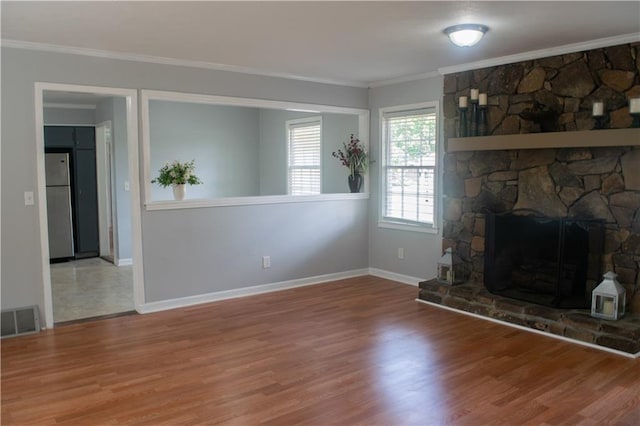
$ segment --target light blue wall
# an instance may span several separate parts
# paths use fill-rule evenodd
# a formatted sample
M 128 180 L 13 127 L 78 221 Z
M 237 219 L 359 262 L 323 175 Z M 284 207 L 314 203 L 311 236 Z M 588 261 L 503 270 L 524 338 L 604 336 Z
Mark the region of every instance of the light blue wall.
M 225 289 L 339 272 L 367 267 L 367 200 L 210 208 L 164 211 L 142 211 L 142 221 L 146 301 L 214 292 Z M 42 311 L 44 300 L 38 206 L 24 206 L 24 191 L 33 191 L 38 196 L 36 165 L 34 82 L 44 82 L 140 89 L 148 89 L 277 100 L 367 109 L 367 90 L 363 89 L 219 71 L 8 48 L 2 48 L 2 115 L 1 178 L 2 309 L 37 304 Z M 260 269 L 262 255 L 272 255 L 272 269 Z
M 372 168 L 370 177 L 372 186 L 370 203 L 369 248 L 369 263 L 370 267 L 423 279 L 435 278 L 437 262 L 441 255 L 441 230 L 437 235 L 378 227 L 378 221 L 380 213 L 380 161 L 377 161 Z M 381 159 L 380 149 L 381 145 L 379 108 L 433 101 L 441 101 L 443 93 L 443 77 L 437 77 L 370 89 L 369 96 L 369 106 L 371 113 L 371 149 L 373 159 Z M 404 259 L 397 259 L 398 248 L 404 248 Z M 442 217 L 438 212 L 435 217 Z M 442 142 L 442 134 L 438 140 Z
M 151 161 L 150 166 L 151 178 L 157 177 L 159 169 L 167 162 L 177 160 L 182 162 L 196 160 L 196 174 L 204 183 L 200 185 L 188 186 L 186 198 L 215 198 L 259 195 L 259 114 L 257 108 L 211 105 L 151 100 L 149 104 Z M 153 184 L 151 200 L 173 200 L 172 189 Z
M 45 107 L 43 110 L 43 120 L 45 125 L 94 125 L 96 122 L 96 111 L 92 109 L 64 108 Z

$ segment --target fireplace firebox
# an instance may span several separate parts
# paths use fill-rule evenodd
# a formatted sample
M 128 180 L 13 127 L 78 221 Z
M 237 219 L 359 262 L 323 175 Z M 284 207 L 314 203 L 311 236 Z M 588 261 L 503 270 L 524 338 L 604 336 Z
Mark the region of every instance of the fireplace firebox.
M 555 308 L 588 308 L 590 304 L 590 292 L 587 288 L 588 283 L 595 283 L 600 279 L 604 239 L 604 222 L 600 220 L 557 218 L 542 217 L 529 211 L 518 211 L 514 213 L 499 214 L 489 213 L 486 217 L 486 231 L 484 261 L 484 285 L 491 293 Z

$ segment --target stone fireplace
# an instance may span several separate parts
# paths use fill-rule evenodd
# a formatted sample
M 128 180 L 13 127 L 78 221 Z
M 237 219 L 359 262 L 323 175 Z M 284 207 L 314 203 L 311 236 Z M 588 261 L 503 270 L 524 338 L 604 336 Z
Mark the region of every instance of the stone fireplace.
M 421 283 L 421 299 L 573 338 L 633 352 L 640 351 L 640 129 L 630 129 L 631 119 L 628 113 L 628 97 L 640 97 L 640 44 L 629 44 L 459 73 L 445 76 L 444 88 L 445 142 L 446 153 L 443 166 L 443 250 L 452 246 L 466 263 L 470 272 L 470 282 L 462 286 L 445 288 L 434 282 Z M 581 265 L 585 294 L 589 294 L 601 279 L 600 272 L 615 271 L 626 289 L 628 302 L 626 322 L 609 324 L 591 318 L 585 306 L 568 306 L 576 309 L 565 311 L 495 295 L 483 288 L 487 250 L 487 213 L 504 215 L 533 210 L 537 215 L 560 221 L 593 221 L 601 224 L 602 246 L 594 265 Z M 489 96 L 488 118 L 489 136 L 457 138 L 458 118 L 455 103 L 459 96 L 468 95 L 470 88 L 478 88 Z M 555 115 L 554 132 L 541 134 L 542 128 L 525 113 L 538 110 Z M 596 100 L 604 100 L 607 111 L 603 130 L 594 130 L 596 123 L 591 117 L 591 105 Z M 602 330 L 616 328 L 624 330 L 610 336 Z M 624 341 L 610 343 L 621 337 Z
M 486 214 L 516 212 L 522 210 L 533 210 L 555 219 L 584 219 L 601 220 L 604 224 L 604 244 L 601 265 L 601 271 L 614 270 L 626 288 L 629 302 L 634 304 L 632 311 L 639 312 L 638 295 L 640 284 L 638 273 L 640 260 L 640 186 L 635 190 L 633 177 L 639 173 L 640 151 L 636 146 L 608 148 L 550 149 L 532 149 L 508 151 L 466 151 L 447 154 L 445 161 L 443 249 L 453 247 L 461 258 L 469 263 L 471 281 L 484 282 Z M 601 279 L 592 275 L 586 291 L 590 292 Z

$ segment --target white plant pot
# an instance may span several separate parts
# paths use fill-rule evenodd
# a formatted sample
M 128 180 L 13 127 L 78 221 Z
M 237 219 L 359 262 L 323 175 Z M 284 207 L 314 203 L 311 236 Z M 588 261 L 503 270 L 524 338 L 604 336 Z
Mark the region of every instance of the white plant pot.
M 176 185 L 172 185 L 174 199 L 178 201 L 180 201 L 184 199 L 186 191 L 186 184 L 174 184 Z

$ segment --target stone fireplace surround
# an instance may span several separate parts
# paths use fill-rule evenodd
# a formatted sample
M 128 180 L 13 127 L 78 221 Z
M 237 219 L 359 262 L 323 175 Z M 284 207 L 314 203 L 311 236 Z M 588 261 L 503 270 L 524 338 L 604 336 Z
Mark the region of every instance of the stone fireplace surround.
M 443 250 L 452 246 L 467 264 L 470 271 L 470 281 L 460 286 L 447 286 L 433 280 L 420 283 L 419 299 L 521 326 L 633 354 L 640 352 L 640 129 L 630 129 L 623 99 L 640 94 L 640 45 L 632 44 L 570 54 L 445 76 L 444 101 L 446 153 L 443 166 Z M 588 310 L 558 310 L 492 295 L 483 286 L 485 211 L 510 212 L 516 209 L 534 209 L 550 217 L 603 219 L 606 223 L 605 253 L 602 259 L 602 271 L 614 270 L 627 291 L 627 315 L 620 321 L 608 321 L 591 318 Z M 455 107 L 457 96 L 466 95 L 472 86 L 489 95 L 489 137 L 455 138 L 458 118 Z M 517 114 L 533 104 L 538 107 L 555 109 L 559 115 L 559 132 L 544 133 Z M 596 123 L 589 118 L 591 102 L 606 95 L 617 101 L 608 103 L 607 130 L 592 130 Z M 589 293 L 598 282 L 587 282 Z
M 518 146 L 518 136 L 496 137 L 454 139 L 454 151 L 446 154 L 444 166 L 443 250 L 452 246 L 467 264 L 470 271 L 470 281 L 461 286 L 448 286 L 434 280 L 421 282 L 418 299 L 548 333 L 633 354 L 640 353 L 640 231 L 640 158 L 640 129 L 592 131 L 601 134 L 605 144 L 620 144 L 628 146 L 609 146 L 533 149 L 529 146 L 511 150 L 493 150 L 508 138 L 514 140 L 513 145 Z M 602 271 L 614 270 L 627 291 L 628 313 L 622 320 L 613 322 L 590 317 L 588 309 L 554 309 L 491 294 L 483 286 L 486 209 L 496 212 L 510 212 L 516 209 L 534 209 L 552 217 L 605 219 L 605 253 L 602 259 Z M 559 132 L 551 134 L 537 134 L 538 138 L 555 140 L 554 144 L 561 145 L 565 135 Z M 586 290 L 589 294 L 600 281 L 588 281 Z

